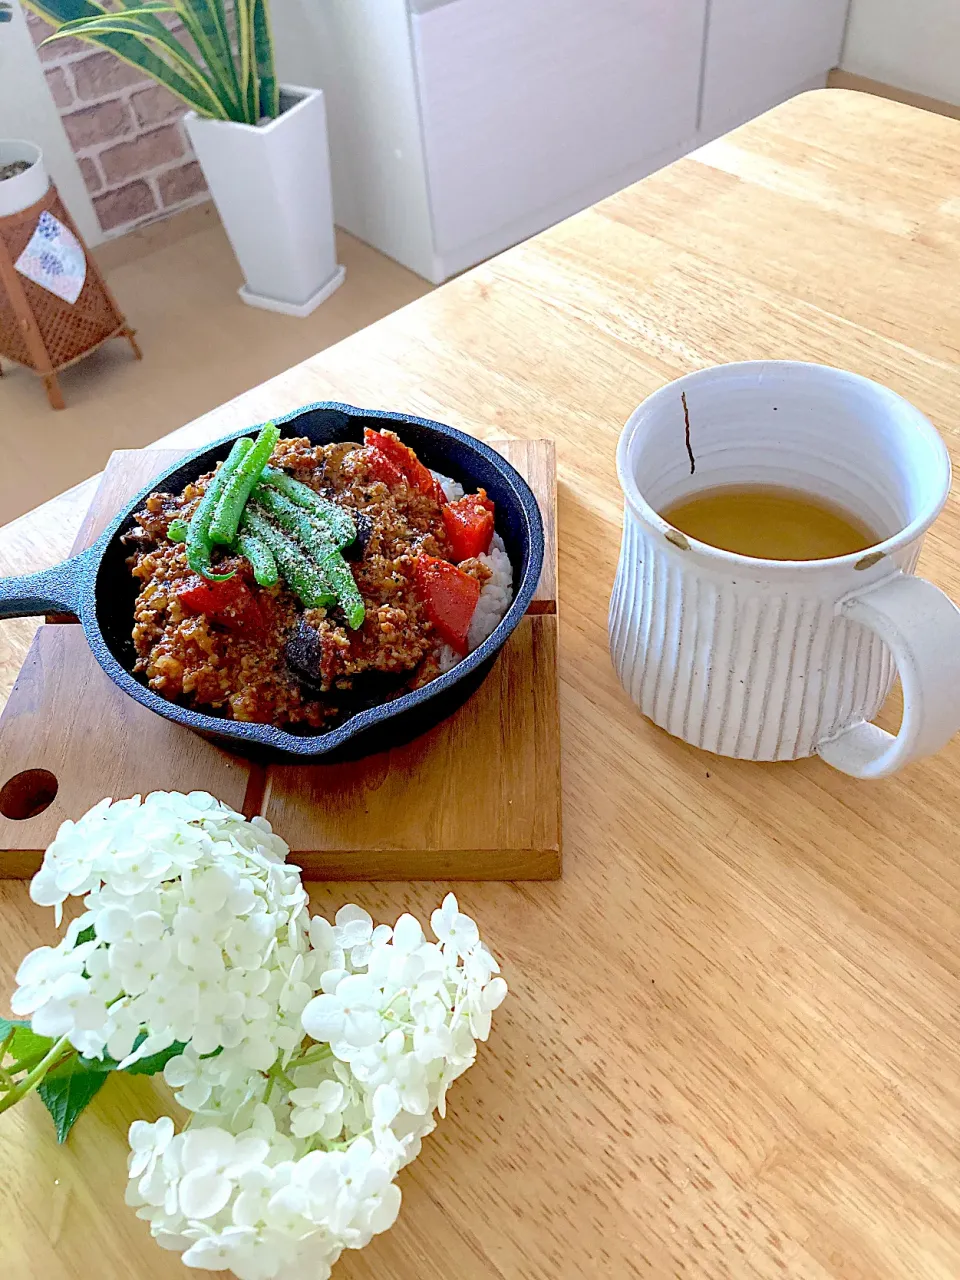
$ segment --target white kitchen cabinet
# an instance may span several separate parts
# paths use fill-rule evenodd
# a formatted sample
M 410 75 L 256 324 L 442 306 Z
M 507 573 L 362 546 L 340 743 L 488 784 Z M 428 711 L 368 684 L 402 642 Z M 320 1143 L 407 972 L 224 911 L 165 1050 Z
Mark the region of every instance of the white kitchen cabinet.
M 703 92 L 700 125 L 705 134 L 715 135 L 762 112 L 766 108 L 815 84 L 823 85 L 826 73 L 839 64 L 849 0 L 710 0 L 705 46 Z
M 808 86 L 822 84 L 838 57 L 847 0 L 321 0 L 271 0 L 280 74 L 285 82 L 322 87 L 327 98 L 337 223 L 437 283 L 657 169 L 708 139 Z
M 694 137 L 706 0 L 562 0 L 455 0 L 412 15 L 413 48 L 433 223 L 434 249 L 444 276 L 561 218 L 636 176 L 648 159 L 669 152 Z

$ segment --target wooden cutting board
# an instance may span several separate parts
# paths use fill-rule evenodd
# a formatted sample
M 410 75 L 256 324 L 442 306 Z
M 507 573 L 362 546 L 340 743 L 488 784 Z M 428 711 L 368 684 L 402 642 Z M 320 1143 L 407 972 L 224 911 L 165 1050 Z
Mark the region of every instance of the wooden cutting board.
M 60 617 L 39 629 L 0 721 L 0 879 L 32 876 L 63 819 L 76 818 L 104 796 L 120 797 L 156 790 L 206 790 L 250 816 L 261 813 L 290 844 L 293 858 L 311 879 L 476 879 L 505 880 L 557 878 L 561 872 L 560 763 L 557 656 L 556 467 L 552 441 L 494 441 L 494 445 L 527 479 L 538 498 L 547 534 L 544 568 L 534 601 L 480 690 L 453 716 L 411 744 L 352 763 L 257 766 L 152 713 L 119 691 L 95 663 L 77 621 Z M 175 462 L 179 453 L 143 450 L 113 453 L 73 550 L 88 546 L 132 495 Z

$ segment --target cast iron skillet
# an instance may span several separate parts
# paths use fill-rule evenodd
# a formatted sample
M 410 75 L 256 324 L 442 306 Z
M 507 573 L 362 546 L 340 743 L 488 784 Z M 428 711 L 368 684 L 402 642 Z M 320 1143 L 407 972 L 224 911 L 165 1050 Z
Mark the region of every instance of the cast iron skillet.
M 276 420 L 285 437 L 307 437 L 315 444 L 363 440 L 363 426 L 394 429 L 428 467 L 459 480 L 469 492 L 482 485 L 496 504 L 496 525 L 513 564 L 515 595 L 510 609 L 491 636 L 455 668 L 416 691 L 360 711 L 330 731 L 291 732 L 268 725 L 237 722 L 184 707 L 153 692 L 131 674 L 135 656 L 131 637 L 136 584 L 125 563 L 132 551 L 119 540 L 135 523 L 133 516 L 152 490 L 176 493 L 226 457 L 235 438 L 256 433 L 257 426 L 238 431 L 189 456 L 150 483 L 112 522 L 90 549 L 50 570 L 27 576 L 0 580 L 0 619 L 66 611 L 79 616 L 92 652 L 105 672 L 119 688 L 156 713 L 242 753 L 269 758 L 353 758 L 398 745 L 434 726 L 462 704 L 485 678 L 501 648 L 526 612 L 540 578 L 544 549 L 542 520 L 535 498 L 519 473 L 490 447 L 446 425 L 416 417 L 322 402 Z

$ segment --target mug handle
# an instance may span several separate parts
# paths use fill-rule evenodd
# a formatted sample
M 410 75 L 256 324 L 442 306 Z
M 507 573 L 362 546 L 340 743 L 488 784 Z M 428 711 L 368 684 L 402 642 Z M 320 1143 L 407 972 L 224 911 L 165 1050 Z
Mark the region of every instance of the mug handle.
M 830 766 L 861 780 L 887 777 L 914 760 L 939 751 L 960 728 L 960 609 L 938 588 L 926 580 L 900 573 L 865 591 L 849 596 L 838 605 L 838 614 L 876 633 L 893 653 L 903 691 L 903 715 L 899 731 L 895 736 L 867 721 L 858 722 L 817 745 L 816 751 Z

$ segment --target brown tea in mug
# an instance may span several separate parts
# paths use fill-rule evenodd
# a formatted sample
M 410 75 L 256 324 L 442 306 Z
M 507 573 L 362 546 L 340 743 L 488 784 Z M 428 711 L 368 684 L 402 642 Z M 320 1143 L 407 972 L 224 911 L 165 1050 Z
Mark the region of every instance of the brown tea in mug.
M 757 558 L 781 560 L 815 560 L 846 555 L 875 545 L 883 539 L 854 514 L 817 496 L 798 489 L 763 485 L 729 485 L 706 489 L 681 499 L 661 512 L 663 519 L 689 536 L 723 550 Z

